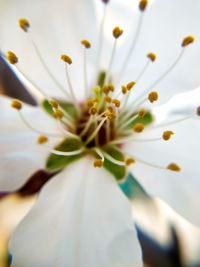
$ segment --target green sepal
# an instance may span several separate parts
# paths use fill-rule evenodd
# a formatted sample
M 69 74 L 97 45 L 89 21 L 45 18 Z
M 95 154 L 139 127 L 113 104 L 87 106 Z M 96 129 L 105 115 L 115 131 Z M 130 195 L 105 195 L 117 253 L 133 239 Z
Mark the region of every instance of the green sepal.
M 78 155 L 70 156 L 64 156 L 56 155 L 51 153 L 47 159 L 46 163 L 46 167 L 48 171 L 58 171 L 64 168 L 71 163 L 76 160 L 82 157 L 83 155 L 83 153 Z M 76 139 L 68 138 L 67 138 L 54 148 L 57 150 L 67 152 L 77 150 L 81 148 L 82 144 L 82 142 Z
M 128 174 L 125 180 L 122 182 L 118 184 L 120 188 L 127 197 L 129 200 L 133 201 L 135 199 L 148 199 L 149 197 L 149 196 L 144 189 L 132 174 L 133 173 L 128 173 Z
M 76 115 L 76 110 L 74 104 L 69 102 L 65 102 L 58 100 L 56 100 L 65 112 L 67 113 L 73 117 Z M 49 103 L 48 100 L 44 100 L 41 105 L 42 105 L 43 109 L 50 115 L 53 116 L 53 112 L 54 114 L 52 107 Z
M 147 125 L 153 122 L 154 119 L 152 114 L 150 112 L 146 112 L 146 114 L 141 118 L 138 117 L 134 120 L 128 125 L 127 124 L 126 129 L 132 129 L 135 124 L 137 123 L 141 123 L 145 125 Z M 127 121 L 132 117 L 136 115 L 134 114 L 133 114 L 129 117 L 128 117 Z
M 114 176 L 117 181 L 120 181 L 124 179 L 125 176 L 126 178 L 126 166 L 120 166 L 110 161 L 105 157 L 104 162 L 104 168 L 108 171 Z M 107 145 L 102 148 L 104 151 L 115 159 L 120 161 L 124 161 L 124 156 L 123 154 L 119 149 L 114 146 L 111 146 Z

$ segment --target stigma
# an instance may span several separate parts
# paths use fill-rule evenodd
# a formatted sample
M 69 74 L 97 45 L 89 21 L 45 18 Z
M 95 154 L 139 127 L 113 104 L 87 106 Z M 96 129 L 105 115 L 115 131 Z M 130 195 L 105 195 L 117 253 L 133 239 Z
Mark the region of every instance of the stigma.
M 181 52 L 170 67 L 151 85 L 144 91 L 140 99 L 136 101 L 132 100 L 139 80 L 142 79 L 145 72 L 157 58 L 155 52 L 150 52 L 144 56 L 147 61 L 139 75 L 123 84 L 117 83 L 112 70 L 118 46 L 118 40 L 124 32 L 119 26 L 114 27 L 111 33 L 113 40 L 113 48 L 109 57 L 106 71 L 102 72 L 99 68 L 99 59 L 101 55 L 103 38 L 102 34 L 104 22 L 106 18 L 105 14 L 103 15 L 99 36 L 99 47 L 97 57 L 97 79 L 93 86 L 89 86 L 87 68 L 87 55 L 93 48 L 92 42 L 86 39 L 80 41 L 83 51 L 83 57 L 81 70 L 84 78 L 83 84 L 85 95 L 84 101 L 79 101 L 76 94 L 77 88 L 74 88 L 70 75 L 71 67 L 73 60 L 68 54 L 61 54 L 60 58 L 64 63 L 64 67 L 67 84 L 67 88 L 62 85 L 51 72 L 31 34 L 31 27 L 29 22 L 26 18 L 19 19 L 19 27 L 29 36 L 30 40 L 43 67 L 58 89 L 64 93 L 65 97 L 62 101 L 47 95 L 44 90 L 36 86 L 36 88 L 43 96 L 44 100 L 41 106 L 50 114 L 55 122 L 55 127 L 59 134 L 55 133 L 46 132 L 42 129 L 35 128 L 23 114 L 23 104 L 17 99 L 12 101 L 11 107 L 15 109 L 26 126 L 32 131 L 38 134 L 37 143 L 40 145 L 47 145 L 49 138 L 60 137 L 61 141 L 66 140 L 72 140 L 76 144 L 74 149 L 70 150 L 63 149 L 62 145 L 59 145 L 55 148 L 50 148 L 50 153 L 63 157 L 85 156 L 87 153 L 94 157 L 93 167 L 97 168 L 106 167 L 107 162 L 127 168 L 138 162 L 154 167 L 176 172 L 182 170 L 177 163 L 170 163 L 167 167 L 159 166 L 153 163 L 138 159 L 136 155 L 127 154 L 123 149 L 124 145 L 130 142 L 156 142 L 169 141 L 174 133 L 174 132 L 166 128 L 162 135 L 155 138 L 149 138 L 150 134 L 150 128 L 148 124 L 153 123 L 153 117 L 150 108 L 146 108 L 147 103 L 152 105 L 159 100 L 159 93 L 153 88 L 174 69 L 181 59 L 186 48 L 195 41 L 194 36 L 189 36 L 185 37 L 180 45 Z M 22 73 L 18 64 L 18 58 L 13 51 L 7 51 L 7 58 L 8 62 L 13 65 Z M 142 18 L 148 6 L 148 0 L 140 0 L 138 7 Z M 123 70 L 125 70 L 130 56 L 129 50 L 124 61 L 125 63 Z M 102 0 L 105 9 L 111 2 Z M 200 116 L 200 107 L 198 107 L 194 115 Z M 136 34 L 139 34 L 141 26 L 139 22 Z M 134 49 L 135 43 L 130 48 Z M 133 40 L 137 41 L 136 35 Z M 122 71 L 119 75 L 124 75 Z M 70 109 L 66 108 L 70 105 Z

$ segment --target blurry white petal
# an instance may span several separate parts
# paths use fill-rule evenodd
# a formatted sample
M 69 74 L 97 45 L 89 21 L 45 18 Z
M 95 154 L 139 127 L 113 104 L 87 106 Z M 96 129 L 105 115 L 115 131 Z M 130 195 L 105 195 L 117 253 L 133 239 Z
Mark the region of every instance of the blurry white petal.
M 112 262 L 115 251 L 109 249 L 109 246 L 113 239 L 124 232 L 125 236 L 120 238 L 127 240 L 126 247 L 123 247 L 121 260 L 124 260 L 123 254 L 132 254 L 136 255 L 137 266 L 142 266 L 141 259 L 139 261 L 140 249 L 132 222 L 129 203 L 125 196 L 121 193 L 113 177 L 102 169 L 95 169 L 92 165 L 90 158 L 84 158 L 70 165 L 66 170 L 49 181 L 43 188 L 35 205 L 23 222 L 19 225 L 10 242 L 10 250 L 13 255 L 13 266 L 18 266 L 24 263 L 28 266 L 90 266 L 112 266 Z M 126 231 L 132 231 L 132 238 L 128 240 L 126 237 Z
M 15 190 L 24 184 L 25 181 L 37 170 L 44 167 L 46 158 L 49 152 L 46 146 L 41 146 L 37 144 L 37 139 L 40 134 L 33 133 L 24 125 L 16 111 L 10 107 L 11 99 L 4 97 L 0 97 L 0 115 L 1 125 L 0 148 L 1 146 L 0 163 L 1 174 L 0 181 L 0 191 L 11 191 Z M 53 127 L 55 127 L 55 122 L 52 123 L 51 119 L 48 120 L 48 115 L 44 114 L 43 116 L 39 113 L 39 109 L 26 106 L 25 109 L 25 115 L 28 119 L 30 123 L 35 124 L 35 122 L 38 122 L 38 114 L 40 118 L 40 124 L 36 124 L 40 130 L 44 125 L 44 120 L 46 125 L 45 131 L 51 130 L 56 131 Z M 52 145 L 54 144 L 56 140 L 52 140 Z
M 134 142 L 130 143 L 126 146 L 125 150 L 139 158 L 146 161 L 166 168 L 171 162 L 177 163 L 181 168 L 181 172 L 174 172 L 151 167 L 147 165 L 137 162 L 131 168 L 132 171 L 142 184 L 147 191 L 155 196 L 158 196 L 162 198 L 176 210 L 177 212 L 196 225 L 200 225 L 199 206 L 199 188 L 200 184 L 199 175 L 199 163 L 198 152 L 200 148 L 199 135 L 200 127 L 199 129 L 198 117 L 184 122 L 174 125 L 152 131 L 146 132 L 145 138 L 161 137 L 164 130 L 171 130 L 175 133 L 169 141 L 160 140 L 160 141 L 140 143 L 142 142 Z

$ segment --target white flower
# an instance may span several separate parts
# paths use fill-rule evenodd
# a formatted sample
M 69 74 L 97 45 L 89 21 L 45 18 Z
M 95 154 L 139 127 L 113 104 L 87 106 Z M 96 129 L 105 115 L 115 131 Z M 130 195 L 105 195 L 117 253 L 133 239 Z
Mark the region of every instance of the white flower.
M 8 53 L 8 61 L 14 64 L 17 72 L 42 102 L 42 107 L 52 115 L 53 119 L 41 113 L 41 108 L 33 109 L 25 105 L 21 111 L 21 102 L 14 100 L 12 104 L 23 121 L 18 120 L 14 111 L 9 112 L 8 100 L 1 97 L 1 120 L 4 125 L 1 138 L 3 150 L 1 162 L 2 176 L 0 180 L 1 191 L 18 189 L 34 171 L 45 166 L 50 172 L 60 172 L 44 186 L 34 207 L 17 229 L 10 242 L 10 249 L 13 254 L 13 265 L 18 266 L 24 262 L 28 266 L 84 266 L 141 266 L 141 254 L 133 225 L 130 206 L 127 199 L 120 191 L 117 182 L 131 202 L 137 211 L 137 199 L 134 192 L 133 178 L 126 179 L 128 166 L 133 163 L 130 168 L 138 176 L 147 167 L 140 179 L 145 178 L 147 191 L 162 195 L 169 183 L 175 185 L 174 180 L 189 179 L 184 175 L 170 173 L 181 169 L 174 161 L 185 157 L 184 150 L 175 149 L 179 140 L 172 144 L 166 158 L 163 154 L 164 148 L 158 152 L 163 145 L 168 146 L 167 142 L 174 133 L 168 125 L 161 130 L 153 119 L 150 105 L 161 98 L 161 102 L 165 102 L 171 95 L 184 90 L 194 89 L 199 83 L 197 68 L 199 64 L 200 49 L 194 43 L 193 34 L 198 33 L 197 23 L 199 19 L 198 0 L 191 7 L 186 0 L 167 3 L 155 1 L 147 10 L 147 1 L 140 1 L 140 10 L 135 10 L 135 4 L 129 7 L 126 14 L 120 9 L 115 9 L 115 4 L 101 3 L 104 7 L 99 31 L 92 1 L 88 0 L 86 4 L 79 0 L 75 5 L 73 1 L 64 2 L 44 1 L 40 5 L 27 1 L 23 2 L 24 18 L 33 7 L 30 17 L 33 22 L 33 32 L 29 32 L 29 22 L 25 19 L 20 20 L 20 26 L 27 32 L 28 48 L 24 49 L 14 43 Z M 199 223 L 197 216 L 198 201 L 191 197 L 189 206 L 176 205 L 178 191 L 173 193 L 177 197 L 172 199 L 168 191 L 164 196 L 175 208 L 194 222 Z M 18 15 L 12 1 L 7 1 L 4 10 L 11 12 L 11 17 L 5 18 L 6 31 L 1 30 L 1 36 L 4 41 L 9 30 L 6 22 L 12 22 Z M 67 80 L 67 91 L 61 77 L 61 66 L 51 60 L 58 52 L 61 57 L 65 65 Z M 186 123 L 187 114 L 181 117 L 183 127 L 190 125 L 195 121 L 200 109 L 193 108 L 190 120 Z M 188 169 L 182 164 L 183 173 L 189 172 L 192 178 L 197 179 L 192 170 L 199 171 L 199 165 L 188 165 Z M 167 180 L 163 191 L 155 191 L 156 183 L 163 184 L 161 176 L 166 176 Z M 35 144 L 35 133 L 30 133 L 28 128 L 40 135 L 38 144 L 47 143 L 41 148 Z M 35 57 L 30 57 L 30 53 L 35 53 L 44 68 L 40 72 Z M 59 8 L 60 13 L 56 20 L 56 27 L 48 16 L 54 16 Z M 44 37 L 43 43 L 35 44 L 39 33 Z M 132 29 L 137 16 L 139 21 L 134 35 Z M 81 38 L 88 38 L 92 45 L 91 49 L 87 40 L 82 41 L 82 50 L 80 46 Z M 64 41 L 60 44 L 54 34 L 62 36 Z M 155 110 L 155 118 L 161 114 L 162 108 Z M 26 60 L 27 56 L 31 59 L 28 65 L 19 63 Z M 50 6 L 54 8 L 53 14 L 45 11 Z M 59 91 L 67 96 L 60 101 Z M 12 51 L 17 51 L 20 56 L 18 60 Z M 63 47 L 55 51 L 55 44 Z M 187 194 L 194 194 L 194 190 L 187 190 Z M 53 70 L 58 74 L 58 78 L 52 75 Z M 96 80 L 100 77 L 105 86 Z M 178 188 L 181 192 L 183 185 L 179 183 Z M 183 141 L 188 140 L 184 131 Z M 140 154 L 144 146 L 145 155 Z M 2 43 L 3 51 L 8 48 Z M 10 31 L 11 38 L 15 40 L 14 35 Z M 66 27 L 61 19 L 66 19 Z M 48 53 L 50 47 L 54 55 Z M 97 11 L 103 8 L 97 5 Z M 47 28 L 51 36 L 46 35 Z M 155 56 L 158 55 L 158 64 Z M 15 3 L 22 5 L 21 1 Z M 62 53 L 66 50 L 68 55 Z M 175 152 L 181 156 L 176 157 Z M 188 20 L 191 15 L 193 20 Z

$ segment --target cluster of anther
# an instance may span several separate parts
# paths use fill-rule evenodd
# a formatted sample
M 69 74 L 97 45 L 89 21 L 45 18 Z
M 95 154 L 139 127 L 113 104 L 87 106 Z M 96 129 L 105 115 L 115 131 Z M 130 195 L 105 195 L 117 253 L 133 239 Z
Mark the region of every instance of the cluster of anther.
M 71 101 L 75 109 L 75 114 L 73 117 L 65 111 L 57 101 L 48 97 L 40 88 L 36 89 L 47 99 L 52 108 L 54 117 L 57 121 L 58 126 L 61 132 L 59 136 L 63 137 L 63 135 L 67 137 L 78 139 L 82 141 L 82 148 L 75 151 L 65 152 L 52 149 L 51 152 L 58 155 L 69 156 L 80 154 L 85 150 L 94 150 L 99 157 L 94 162 L 94 167 L 102 167 L 104 163 L 104 156 L 114 163 L 123 166 L 132 164 L 140 160 L 132 157 L 127 158 L 123 161 L 119 161 L 113 158 L 104 151 L 102 147 L 107 144 L 111 144 L 120 147 L 121 144 L 131 141 L 136 141 L 134 133 L 138 134 L 143 132 L 145 128 L 144 123 L 133 123 L 135 119 L 141 118 L 146 115 L 146 110 L 140 107 L 147 101 L 153 103 L 158 100 L 158 93 L 155 91 L 151 91 L 158 83 L 168 75 L 180 60 L 186 47 L 190 44 L 194 42 L 194 36 L 189 36 L 185 37 L 181 44 L 182 50 L 179 56 L 169 69 L 165 72 L 146 90 L 138 104 L 136 100 L 136 106 L 134 110 L 127 105 L 131 91 L 135 85 L 144 74 L 150 62 L 156 61 L 156 55 L 152 52 L 147 54 L 148 61 L 136 79 L 121 87 L 121 91 L 117 91 L 113 84 L 110 83 L 111 77 L 111 71 L 118 38 L 124 33 L 118 26 L 114 28 L 112 33 L 115 40 L 111 56 L 105 76 L 103 85 L 97 85 L 93 90 L 94 97 L 87 97 L 92 95 L 88 90 L 86 64 L 86 50 L 90 48 L 92 44 L 87 40 L 82 40 L 81 43 L 84 48 L 84 76 L 85 94 L 87 101 L 83 104 L 78 104 L 70 79 L 68 71 L 68 66 L 72 64 L 72 59 L 66 54 L 60 55 L 65 64 L 66 76 L 68 84 L 68 91 L 66 91 L 59 82 L 55 79 L 45 63 L 35 43 L 30 36 L 30 39 L 41 62 L 52 80 L 66 95 Z M 21 113 L 22 103 L 18 100 L 13 100 L 11 106 L 17 110 L 21 118 L 30 129 L 38 133 L 42 133 L 27 122 Z M 163 140 L 168 141 L 174 133 L 170 130 L 166 130 L 161 137 L 152 139 L 140 140 L 141 141 L 150 141 Z M 23 31 L 28 32 L 30 25 L 27 19 L 19 19 L 19 25 Z M 47 136 L 59 137 L 55 134 L 48 134 L 41 134 L 38 139 L 38 144 L 45 144 L 48 140 Z M 18 57 L 12 52 L 8 50 L 7 57 L 8 61 L 12 64 L 18 63 Z M 146 9 L 148 2 L 147 0 L 140 0 L 139 7 L 142 16 Z M 180 171 L 180 167 L 174 163 L 167 165 L 167 169 L 174 171 Z M 134 43 L 129 52 L 125 61 L 126 66 L 134 46 Z M 132 131 L 126 128 L 132 124 L 134 125 Z M 200 107 L 198 107 L 196 114 L 200 117 Z M 147 162 L 142 162 L 156 167 L 163 168 Z M 104 4 L 108 4 L 109 0 L 102 0 Z M 140 28 L 141 24 L 138 24 L 138 33 Z M 23 74 L 18 67 L 16 68 Z M 98 53 L 99 58 L 101 53 Z

